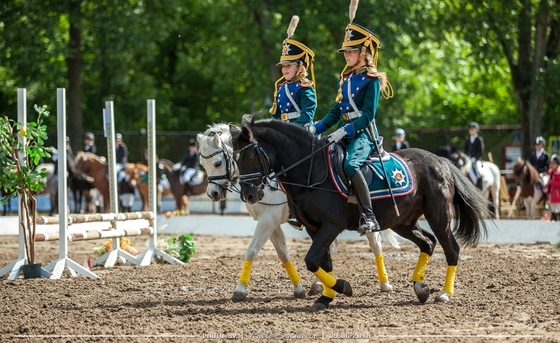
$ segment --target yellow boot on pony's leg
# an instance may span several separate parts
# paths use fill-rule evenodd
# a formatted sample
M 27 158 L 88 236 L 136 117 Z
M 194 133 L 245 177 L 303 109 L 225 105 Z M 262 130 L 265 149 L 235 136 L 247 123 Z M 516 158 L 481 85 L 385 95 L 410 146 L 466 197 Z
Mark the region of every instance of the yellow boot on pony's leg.
M 453 295 L 454 293 L 454 287 L 456 268 L 458 266 L 448 266 L 447 269 L 446 279 L 443 290 L 436 297 L 434 301 L 437 302 L 448 302 Z
M 425 284 L 423 282 L 425 271 L 430 258 L 430 256 L 422 251 L 419 255 L 416 267 L 412 275 L 413 287 L 418 299 L 421 303 L 425 303 L 428 299 L 430 294 L 430 288 Z

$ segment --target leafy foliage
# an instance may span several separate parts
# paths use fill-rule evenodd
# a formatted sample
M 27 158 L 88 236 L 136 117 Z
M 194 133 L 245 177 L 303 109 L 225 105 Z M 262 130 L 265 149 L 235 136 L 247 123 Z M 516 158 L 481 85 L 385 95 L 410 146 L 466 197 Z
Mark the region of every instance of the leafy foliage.
M 36 170 L 42 158 L 51 156 L 51 148 L 43 146 L 47 138 L 46 127 L 43 123 L 43 118 L 49 115 L 46 106 L 39 107 L 35 104 L 34 108 L 38 113 L 37 121 L 33 122 L 23 123 L 12 120 L 7 117 L 0 118 L 0 162 L 3 174 L 0 178 L 0 187 L 5 195 L 0 201 L 3 205 L 13 197 L 20 195 L 20 206 L 26 215 L 20 219 L 23 230 L 28 263 L 33 264 L 35 257 L 34 247 L 36 226 L 36 202 L 35 193 L 44 189 L 45 170 Z
M 103 0 L 6 0 L 0 5 L 0 116 L 5 116 L 15 112 L 15 85 L 26 87 L 31 100 L 37 103 L 54 103 L 53 88 L 67 86 L 72 73 L 79 73 L 83 90 L 78 107 L 68 113 L 70 125 L 80 125 L 68 131 L 73 144 L 80 142 L 83 131 L 101 131 L 103 101 L 115 100 L 115 125 L 136 131 L 145 126 L 145 99 L 158 99 L 158 130 L 199 132 L 212 122 L 238 122 L 244 113 L 262 112 L 264 118 L 272 97 L 273 83 L 281 74 L 276 64 L 291 16 L 297 14 L 301 19 L 293 37 L 315 50 L 315 74 L 318 103 L 316 119 L 321 119 L 333 105 L 338 83 L 338 76 L 344 65 L 344 58 L 336 52 L 343 39 L 349 2 L 288 0 L 284 1 L 201 0 L 135 1 Z M 518 124 L 527 119 L 520 104 L 520 90 L 532 88 L 535 79 L 546 90 L 542 110 L 543 133 L 557 133 L 560 128 L 558 85 L 560 70 L 557 46 L 552 46 L 545 64 L 521 83 L 513 76 L 530 68 L 523 68 L 523 51 L 533 51 L 538 42 L 529 35 L 535 31 L 540 6 L 547 3 L 550 14 L 550 42 L 557 36 L 559 10 L 552 0 L 501 1 L 497 0 L 399 0 L 383 3 L 371 0 L 362 0 L 354 21 L 373 30 L 381 39 L 379 70 L 386 72 L 396 92 L 394 99 L 381 101 L 377 117 L 381 133 L 392 132 L 396 126 L 408 129 L 460 126 L 474 120 L 484 124 Z M 518 47 L 528 32 L 530 49 L 524 50 Z M 79 42 L 73 42 L 70 33 L 73 28 L 79 30 Z M 537 107 L 530 126 L 540 126 Z M 56 126 L 52 120 L 45 119 L 48 126 Z M 72 43 L 79 44 L 79 57 Z M 536 62 L 539 56 L 532 56 L 528 61 Z M 80 64 L 70 63 L 78 57 Z
M 181 261 L 186 263 L 190 262 L 192 255 L 196 254 L 195 247 L 195 243 L 191 234 L 183 234 L 178 236 L 173 235 L 165 239 L 160 239 L 157 243 L 157 247 L 165 252 L 171 256 L 176 258 Z

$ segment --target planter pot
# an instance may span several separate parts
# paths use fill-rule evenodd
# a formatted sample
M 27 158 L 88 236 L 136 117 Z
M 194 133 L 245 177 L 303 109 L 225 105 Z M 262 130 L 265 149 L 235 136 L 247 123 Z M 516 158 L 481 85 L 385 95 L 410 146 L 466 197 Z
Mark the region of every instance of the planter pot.
M 22 265 L 22 269 L 23 273 L 25 279 L 36 278 L 40 278 L 41 276 L 42 263 L 35 263 L 34 264 L 30 264 Z

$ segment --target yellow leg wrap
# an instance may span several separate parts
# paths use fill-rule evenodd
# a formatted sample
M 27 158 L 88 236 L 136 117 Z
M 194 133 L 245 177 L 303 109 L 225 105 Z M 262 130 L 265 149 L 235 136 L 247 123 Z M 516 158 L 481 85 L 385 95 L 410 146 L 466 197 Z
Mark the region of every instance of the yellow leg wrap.
M 412 275 L 412 281 L 417 282 L 422 282 L 428 262 L 430 258 L 430 257 L 427 253 L 421 252 L 418 258 L 417 264 L 414 271 Z
M 249 260 L 245 260 L 241 274 L 238 281 L 246 286 L 249 284 L 251 271 L 253 262 Z
M 296 270 L 291 261 L 288 261 L 284 263 L 283 262 L 282 266 L 286 271 L 293 285 L 300 283 L 300 278 Z
M 325 286 L 331 288 L 336 284 L 336 279 L 330 274 L 326 272 L 321 268 L 319 268 L 314 274 L 323 284 Z
M 321 295 L 328 297 L 332 299 L 334 299 L 336 295 L 336 291 L 335 291 L 332 289 L 327 287 L 323 287 L 323 294 Z M 334 277 L 333 274 L 333 272 L 328 272 L 328 274 Z
M 380 255 L 375 256 L 377 269 L 378 277 L 378 278 L 380 282 L 387 282 L 388 280 L 388 276 L 385 268 L 383 254 L 378 254 Z
M 447 269 L 446 279 L 444 287 L 443 291 L 444 290 L 448 295 L 453 295 L 454 291 L 454 285 L 456 269 L 456 266 L 448 266 Z

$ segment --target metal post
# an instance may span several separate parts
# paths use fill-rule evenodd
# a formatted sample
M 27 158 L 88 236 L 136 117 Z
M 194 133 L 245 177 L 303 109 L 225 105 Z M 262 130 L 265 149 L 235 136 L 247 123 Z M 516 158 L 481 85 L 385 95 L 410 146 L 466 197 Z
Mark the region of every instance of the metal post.
M 149 170 L 148 174 L 149 194 L 149 210 L 155 214 L 153 218 L 150 221 L 150 226 L 154 228 L 154 232 L 150 239 L 150 245 L 148 249 L 137 256 L 141 261 L 141 265 L 145 266 L 150 264 L 153 257 L 158 256 L 172 264 L 184 264 L 183 262 L 156 248 L 158 230 L 157 223 L 157 194 L 156 149 L 156 107 L 155 100 L 149 99 L 147 102 L 147 124 L 148 128 L 147 132 L 148 152 L 148 164 Z
M 97 279 L 98 276 L 74 261 L 68 258 L 68 244 L 67 231 L 68 227 L 67 184 L 67 179 L 66 175 L 67 169 L 66 130 L 66 100 L 64 88 L 57 88 L 57 123 L 58 175 L 58 194 L 59 226 L 59 258 L 45 267 L 46 270 L 52 270 L 52 274 L 49 274 L 51 279 L 59 279 L 62 275 L 65 269 L 68 269 L 72 276 L 76 276 L 76 272 L 86 277 Z

